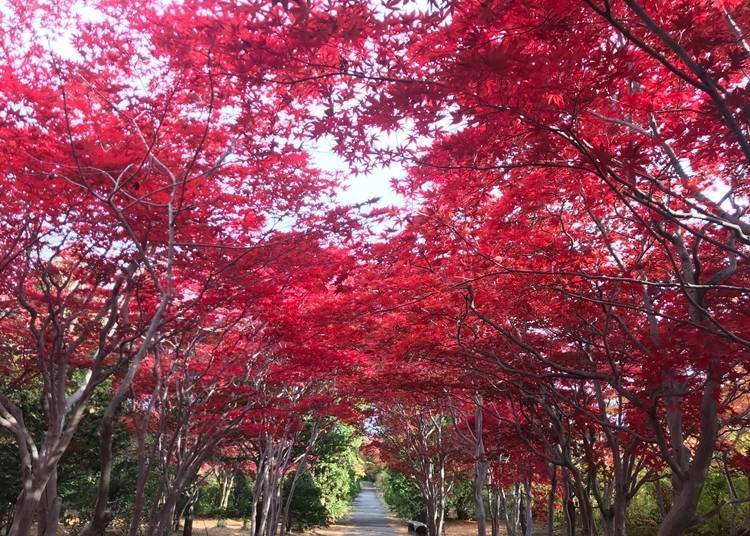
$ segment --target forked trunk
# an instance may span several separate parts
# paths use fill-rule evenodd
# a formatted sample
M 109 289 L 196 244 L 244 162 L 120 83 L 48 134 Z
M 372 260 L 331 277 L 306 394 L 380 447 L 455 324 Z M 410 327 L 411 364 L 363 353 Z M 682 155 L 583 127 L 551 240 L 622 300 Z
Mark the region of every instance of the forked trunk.
M 500 504 L 504 519 L 506 528 L 506 534 L 509 536 L 520 536 L 520 488 L 518 483 L 517 483 L 507 490 L 499 490 Z
M 57 469 L 56 466 L 52 470 L 41 472 L 37 475 L 31 475 L 24 479 L 23 484 L 23 489 L 16 501 L 14 509 L 14 515 L 6 536 L 30 536 L 33 523 L 40 506 L 47 484 L 50 479 L 52 474 L 56 474 Z M 55 531 L 57 527 L 57 519 L 53 524 Z M 45 530 L 49 529 L 45 524 Z M 57 513 L 59 514 L 59 505 Z
M 605 536 L 626 536 L 625 520 L 624 512 L 618 515 L 615 506 L 613 509 L 605 515 L 602 516 L 602 520 Z
M 674 499 L 673 504 L 659 527 L 658 536 L 683 536 L 692 523 L 702 491 L 704 480 L 693 479 L 683 483 L 680 492 Z
M 682 536 L 692 524 L 713 455 L 715 443 L 718 435 L 718 407 L 715 396 L 720 384 L 719 373 L 715 370 L 710 370 L 703 388 L 700 410 L 700 439 L 690 462 L 687 458 L 687 450 L 683 443 L 682 434 L 672 438 L 675 456 L 685 469 L 679 480 L 672 478 L 677 485 L 673 491 L 673 503 L 659 527 L 658 536 Z M 670 423 L 670 432 L 681 431 L 681 415 L 677 407 L 667 408 L 667 418 Z

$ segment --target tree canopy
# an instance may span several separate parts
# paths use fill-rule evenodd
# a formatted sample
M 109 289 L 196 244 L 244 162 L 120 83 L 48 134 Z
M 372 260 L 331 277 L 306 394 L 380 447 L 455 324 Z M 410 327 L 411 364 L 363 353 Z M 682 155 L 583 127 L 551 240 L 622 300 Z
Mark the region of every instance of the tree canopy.
M 341 517 L 363 471 L 359 449 L 389 467 L 392 497 L 417 493 L 428 532 L 441 536 L 453 489 L 470 486 L 479 536 L 496 535 L 503 515 L 508 533 L 530 535 L 535 522 L 588 535 L 625 536 L 634 506 L 649 492 L 660 507 L 653 522 L 658 536 L 678 536 L 725 517 L 733 536 L 750 532 L 749 498 L 737 482 L 750 478 L 748 427 L 750 363 L 750 3 L 733 0 L 448 0 L 442 1 L 224 0 L 8 0 L 0 6 L 0 458 L 7 467 L 12 507 L 3 512 L 7 536 L 54 536 L 69 504 L 70 464 L 85 461 L 91 484 L 79 533 L 100 536 L 118 521 L 128 535 L 163 536 L 200 501 L 198 488 L 216 475 L 218 510 L 229 510 L 231 491 L 245 481 L 244 513 L 253 536 L 273 536 L 307 524 L 300 511 L 322 523 Z M 392 179 L 393 198 L 346 205 L 340 191 L 395 166 L 404 173 Z M 707 511 L 702 501 L 714 474 L 725 480 L 722 499 Z M 314 154 L 328 145 L 347 169 L 327 169 Z M 126 486 L 132 499 L 126 508 L 115 498 Z

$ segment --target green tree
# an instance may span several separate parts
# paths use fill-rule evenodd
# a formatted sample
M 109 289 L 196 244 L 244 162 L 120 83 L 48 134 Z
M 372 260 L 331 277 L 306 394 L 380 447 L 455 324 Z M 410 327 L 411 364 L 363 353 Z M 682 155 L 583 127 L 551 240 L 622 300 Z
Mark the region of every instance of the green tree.
M 352 425 L 338 424 L 321 439 L 313 454 L 311 468 L 300 476 L 291 505 L 291 517 L 293 526 L 298 529 L 335 522 L 346 514 L 352 501 L 360 491 L 360 480 L 365 476 L 365 463 L 359 453 L 363 439 Z M 285 484 L 285 493 L 288 493 L 291 483 L 290 477 Z

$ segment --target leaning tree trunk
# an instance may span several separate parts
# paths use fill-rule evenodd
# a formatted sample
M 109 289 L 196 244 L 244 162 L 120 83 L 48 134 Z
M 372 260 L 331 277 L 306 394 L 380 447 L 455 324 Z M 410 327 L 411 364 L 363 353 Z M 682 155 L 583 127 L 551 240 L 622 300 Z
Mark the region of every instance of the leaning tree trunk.
M 306 456 L 300 462 L 292 478 L 292 481 L 284 505 L 284 509 L 282 517 L 282 523 L 280 536 L 285 536 L 291 527 L 291 507 L 298 482 L 301 475 L 306 469 Z
M 700 438 L 691 462 L 687 462 L 688 451 L 682 442 L 682 433 L 672 439 L 678 461 L 682 461 L 686 469 L 679 479 L 672 479 L 677 485 L 674 491 L 673 504 L 659 527 L 658 536 L 682 536 L 692 524 L 714 451 L 714 447 L 718 436 L 718 408 L 716 397 L 720 383 L 719 373 L 715 370 L 710 370 L 703 388 L 700 410 Z M 670 431 L 674 437 L 681 431 L 681 415 L 678 407 L 667 407 L 667 419 L 670 424 Z
M 6 536 L 30 536 L 31 531 L 35 516 L 39 509 L 42 497 L 52 476 L 57 474 L 57 463 L 53 467 L 49 467 L 38 469 L 36 474 L 27 477 L 22 481 L 23 488 L 18 497 L 15 504 L 13 518 Z M 58 519 L 53 521 L 50 514 L 45 520 L 45 529 L 56 531 Z

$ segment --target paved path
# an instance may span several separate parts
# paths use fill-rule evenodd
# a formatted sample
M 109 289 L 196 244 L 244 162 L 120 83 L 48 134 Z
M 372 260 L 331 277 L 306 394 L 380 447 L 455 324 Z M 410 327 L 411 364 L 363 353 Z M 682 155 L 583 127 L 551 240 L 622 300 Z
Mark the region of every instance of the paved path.
M 402 534 L 391 525 L 392 519 L 385 506 L 380 499 L 371 483 L 363 481 L 361 493 L 356 499 L 348 516 L 341 522 L 325 529 L 320 529 L 315 532 L 323 536 L 398 536 Z

